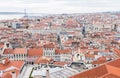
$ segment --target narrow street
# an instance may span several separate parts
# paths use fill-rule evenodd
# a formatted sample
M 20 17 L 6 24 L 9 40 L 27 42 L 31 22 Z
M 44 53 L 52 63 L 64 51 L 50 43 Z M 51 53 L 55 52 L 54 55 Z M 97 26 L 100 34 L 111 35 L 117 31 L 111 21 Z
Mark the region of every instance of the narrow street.
M 31 72 L 33 67 L 29 65 L 27 65 L 21 74 L 21 77 L 19 78 L 29 78 L 29 76 Z

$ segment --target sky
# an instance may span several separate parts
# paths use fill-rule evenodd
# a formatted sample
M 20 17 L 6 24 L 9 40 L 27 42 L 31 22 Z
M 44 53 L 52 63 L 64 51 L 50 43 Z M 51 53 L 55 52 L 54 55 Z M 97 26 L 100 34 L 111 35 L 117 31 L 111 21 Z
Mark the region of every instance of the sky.
M 7 11 L 14 12 L 24 12 L 24 10 L 25 8 L 27 12 L 30 13 L 50 13 L 54 14 L 69 13 L 86 13 L 99 12 L 114 11 L 120 11 L 120 0 L 0 0 L 0 12 L 9 12 Z

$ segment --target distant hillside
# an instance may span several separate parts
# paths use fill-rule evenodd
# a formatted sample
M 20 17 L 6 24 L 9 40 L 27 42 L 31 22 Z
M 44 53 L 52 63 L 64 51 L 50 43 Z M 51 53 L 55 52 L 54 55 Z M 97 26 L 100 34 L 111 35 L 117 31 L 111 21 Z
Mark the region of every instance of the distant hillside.
M 0 14 L 25 14 L 22 12 L 0 12 Z
M 76 15 L 89 14 L 120 14 L 120 11 L 110 11 L 106 12 L 99 12 L 87 13 L 76 13 L 68 14 L 70 13 L 57 14 L 53 14 L 41 13 L 26 13 L 29 15 L 37 16 L 35 15 L 39 16 L 40 14 L 40 16 L 53 15 Z M 24 12 L 0 12 L 0 15 L 7 15 L 10 14 L 8 15 L 13 14 L 24 14 Z

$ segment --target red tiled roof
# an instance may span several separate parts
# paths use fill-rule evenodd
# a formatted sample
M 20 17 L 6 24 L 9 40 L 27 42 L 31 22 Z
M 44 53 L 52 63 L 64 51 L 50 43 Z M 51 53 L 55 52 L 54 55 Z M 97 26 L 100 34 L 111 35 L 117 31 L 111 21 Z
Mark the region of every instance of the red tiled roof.
M 115 60 L 114 60 L 107 63 L 98 67 L 94 68 L 84 72 L 74 75 L 68 78 L 97 78 L 95 77 L 104 78 L 120 78 L 120 58 Z
M 120 56 L 120 50 L 116 48 L 117 49 L 112 50 L 119 56 Z
M 120 68 L 120 59 L 117 59 L 117 60 L 107 63 L 109 65 Z
M 3 48 L 4 46 L 5 45 L 0 45 L 0 48 Z
M 55 45 L 52 43 L 48 43 L 50 44 L 46 44 L 45 43 L 44 48 L 55 48 Z
M 120 77 L 113 74 L 109 74 L 103 77 L 104 78 L 120 78 Z
M 27 53 L 27 49 L 25 48 L 15 48 L 13 54 L 26 54 Z
M 28 56 L 42 56 L 43 54 L 43 49 L 41 48 L 32 48 L 28 50 Z
M 61 50 L 57 49 L 55 52 L 57 53 L 55 54 L 71 54 L 71 50 L 69 49 L 65 49 Z
M 93 54 L 85 54 L 85 57 L 91 58 L 95 58 L 95 55 Z
M 13 69 L 13 70 L 6 71 L 2 74 L 2 78 L 13 78 L 12 75 L 13 71 L 14 73 L 14 75 L 15 73 L 17 78 L 20 72 L 20 70 Z
M 78 74 L 75 75 L 70 77 L 71 78 L 94 78 L 99 77 L 108 73 L 108 72 L 105 65 L 95 68 L 93 69 L 95 70 L 89 70 L 85 72 Z
M 106 65 L 106 67 L 109 73 L 113 74 L 120 77 L 120 68 L 114 66 Z
M 12 74 L 8 73 L 6 73 L 2 75 L 2 78 L 12 78 Z
M 4 44 L 0 44 L 0 48 L 3 48 L 4 46 Z
M 11 49 L 5 49 L 3 53 L 4 54 L 13 54 L 13 51 L 15 50 Z
M 53 59 L 46 57 L 39 57 L 35 62 L 35 64 L 40 64 L 40 63 L 44 64 L 51 63 L 49 62 Z
M 98 61 L 93 61 L 92 64 L 102 64 L 106 62 L 107 62 L 106 57 L 101 57 L 96 60 Z
M 24 61 L 11 61 L 5 65 L 4 64 L 0 64 L 0 70 L 4 70 L 9 67 L 14 66 L 14 67 L 21 68 L 22 65 L 23 67 Z

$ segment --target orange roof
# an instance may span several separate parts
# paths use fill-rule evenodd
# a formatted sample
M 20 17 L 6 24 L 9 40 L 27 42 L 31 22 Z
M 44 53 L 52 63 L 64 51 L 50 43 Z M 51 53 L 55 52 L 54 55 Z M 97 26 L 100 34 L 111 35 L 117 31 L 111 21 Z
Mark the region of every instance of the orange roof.
M 13 54 L 26 54 L 27 53 L 27 49 L 25 48 L 15 48 Z
M 107 62 L 106 57 L 101 57 L 96 60 L 98 61 L 93 61 L 92 64 L 102 64 L 106 62 Z
M 109 65 L 120 68 L 120 59 L 117 59 L 117 60 L 107 63 Z
M 95 55 L 91 54 L 85 54 L 85 57 L 90 58 L 95 58 Z
M 55 48 L 55 45 L 52 43 L 48 43 L 50 44 L 46 44 L 45 43 L 44 48 Z
M 20 69 L 22 65 L 23 67 L 24 62 L 25 61 L 11 61 L 5 65 L 4 64 L 0 64 L 0 70 L 4 70 L 8 68 L 9 67 L 13 66 L 19 68 Z
M 3 53 L 4 54 L 13 54 L 13 51 L 15 50 L 11 49 L 5 49 Z
M 2 78 L 12 78 L 12 74 L 13 72 L 17 75 L 15 76 L 18 76 L 20 72 L 20 70 L 13 69 L 13 70 L 6 71 L 2 74 Z
M 117 49 L 112 50 L 119 56 L 120 56 L 120 50 L 116 48 Z
M 4 43 L 0 43 L 0 48 L 3 48 L 4 47 Z
M 12 78 L 12 74 L 8 73 L 4 73 L 2 76 L 2 78 Z
M 4 64 L 5 65 L 9 63 L 11 61 L 7 58 L 4 58 L 0 59 L 0 61 L 4 61 L 1 63 L 0 64 Z
M 0 43 L 0 48 L 3 48 L 5 46 L 1 44 Z
M 32 48 L 28 50 L 28 56 L 42 56 L 43 54 L 43 49 L 41 48 Z
M 104 64 L 103 66 L 102 66 L 95 68 L 93 69 L 95 70 L 89 70 L 85 72 L 78 74 L 75 75 L 70 77 L 71 78 L 81 78 L 79 77 L 84 78 L 94 78 L 99 77 L 108 73 L 107 69 L 106 68 Z M 102 70 L 102 71 L 101 72 L 101 70 Z
M 49 62 L 53 59 L 46 57 L 39 57 L 35 62 L 35 64 L 39 64 L 40 63 L 44 64 L 51 63 Z
M 68 78 L 94 78 L 98 77 L 103 78 L 120 78 L 120 58 L 115 60 L 114 60 L 107 63 L 98 67 L 91 69 L 81 73 L 74 75 Z
M 113 74 L 107 74 L 107 75 L 102 78 L 120 78 L 120 77 Z
M 113 74 L 120 77 L 120 68 L 114 66 L 106 65 L 106 67 L 109 73 Z
M 66 49 L 62 50 L 57 49 L 55 52 L 57 53 L 55 54 L 71 54 L 71 50 L 70 49 Z

